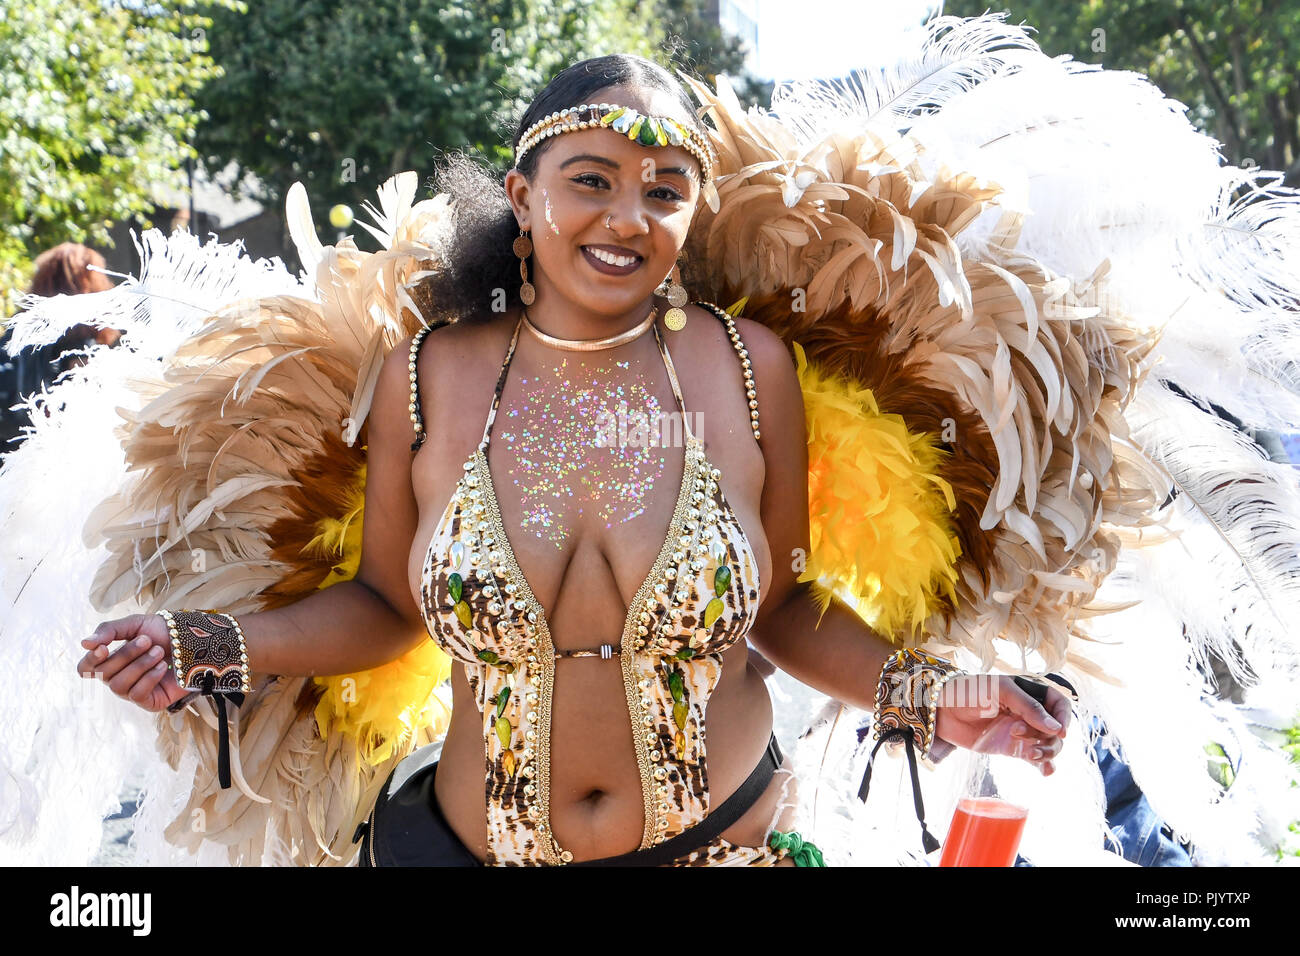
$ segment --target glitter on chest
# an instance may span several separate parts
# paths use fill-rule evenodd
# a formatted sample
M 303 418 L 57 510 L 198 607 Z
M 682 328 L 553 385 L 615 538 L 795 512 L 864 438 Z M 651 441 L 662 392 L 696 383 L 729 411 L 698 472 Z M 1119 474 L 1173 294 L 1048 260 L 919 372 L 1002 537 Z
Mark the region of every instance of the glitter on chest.
M 556 368 L 520 378 L 498 422 L 497 436 L 502 446 L 495 457 L 521 498 L 520 528 L 561 547 L 578 523 L 595 518 L 609 528 L 643 514 L 650 491 L 665 469 L 666 456 L 662 447 L 602 442 L 600 423 L 621 410 L 634 409 L 652 417 L 660 414 L 660 404 L 638 371 L 630 371 L 628 361 L 593 367 L 562 359 Z

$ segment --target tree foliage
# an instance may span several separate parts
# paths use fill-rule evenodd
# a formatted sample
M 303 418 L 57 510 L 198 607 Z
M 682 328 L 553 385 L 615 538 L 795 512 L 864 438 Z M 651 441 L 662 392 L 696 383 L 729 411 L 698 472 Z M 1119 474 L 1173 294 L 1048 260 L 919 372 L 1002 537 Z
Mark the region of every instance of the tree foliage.
M 664 47 L 674 63 L 686 71 L 703 78 L 712 84 L 720 73 L 726 73 L 742 105 L 769 106 L 774 82 L 761 80 L 747 73 L 745 66 L 745 53 L 739 40 L 724 33 L 717 20 L 709 16 L 707 3 L 702 0 L 659 0 L 662 11 L 659 20 L 667 35 Z
M 30 261 L 39 251 L 67 240 L 109 245 L 108 227 L 114 221 L 148 213 L 156 185 L 181 185 L 184 160 L 194 154 L 187 143 L 199 118 L 193 107 L 194 92 L 217 72 L 206 53 L 203 32 L 211 22 L 203 13 L 213 6 L 232 6 L 232 0 L 151 0 L 147 5 L 129 0 L 26 0 L 0 4 L 0 292 L 6 299 L 4 315 L 10 314 L 30 272 Z
M 1300 59 L 1300 21 L 1292 3 L 1281 0 L 1103 0 L 1064 4 L 1050 0 L 1007 0 L 993 7 L 1006 9 L 1009 22 L 1025 22 L 1038 29 L 1038 42 L 1050 55 L 1069 54 L 1077 60 L 1145 73 L 1171 97 L 1189 105 L 1191 119 L 1221 143 L 1225 159 L 1237 165 L 1257 165 L 1286 172 L 1289 185 L 1300 185 L 1300 84 L 1295 71 Z M 985 12 L 989 5 L 982 0 L 951 0 L 944 12 L 965 17 Z
M 301 180 L 307 188 L 316 222 L 322 224 L 331 205 L 372 200 L 375 186 L 394 172 L 410 168 L 428 174 L 438 150 L 466 148 L 504 169 L 512 157 L 506 133 L 553 75 L 577 59 L 625 51 L 710 77 L 720 70 L 739 72 L 743 57 L 736 44 L 703 18 L 700 0 L 377 0 L 363 4 L 346 0 L 255 0 L 246 13 L 219 13 L 209 34 L 212 53 L 225 74 L 205 87 L 199 99 L 208 116 L 196 140 L 209 168 L 222 168 L 231 161 L 261 182 L 260 200 L 278 211 L 289 185 Z

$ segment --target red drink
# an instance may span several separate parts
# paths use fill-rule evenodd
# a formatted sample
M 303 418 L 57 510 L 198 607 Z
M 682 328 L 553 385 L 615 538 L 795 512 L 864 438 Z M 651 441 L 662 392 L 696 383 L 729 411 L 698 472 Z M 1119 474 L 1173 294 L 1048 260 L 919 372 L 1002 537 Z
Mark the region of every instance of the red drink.
M 1013 865 L 1027 816 L 1027 810 L 993 797 L 965 797 L 958 802 L 943 848 L 939 866 L 984 867 L 1008 867 Z

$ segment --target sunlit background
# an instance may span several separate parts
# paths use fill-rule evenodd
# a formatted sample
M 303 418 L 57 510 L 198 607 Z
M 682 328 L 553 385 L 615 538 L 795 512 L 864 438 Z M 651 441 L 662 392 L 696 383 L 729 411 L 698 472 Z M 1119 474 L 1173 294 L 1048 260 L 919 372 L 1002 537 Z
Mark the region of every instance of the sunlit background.
M 719 0 L 719 22 L 728 31 L 743 39 L 748 49 L 747 68 L 757 76 L 771 80 L 808 79 L 842 75 L 854 69 L 894 61 L 904 37 L 942 6 L 942 0 Z

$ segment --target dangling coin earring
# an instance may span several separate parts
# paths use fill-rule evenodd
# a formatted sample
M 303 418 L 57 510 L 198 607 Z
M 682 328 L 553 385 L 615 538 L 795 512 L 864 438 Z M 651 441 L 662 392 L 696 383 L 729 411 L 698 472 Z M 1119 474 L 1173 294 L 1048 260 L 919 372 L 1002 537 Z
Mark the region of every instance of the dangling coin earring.
M 527 258 L 533 251 L 533 245 L 529 236 L 521 228 L 520 235 L 513 242 L 513 252 L 520 260 L 520 274 L 522 281 L 519 291 L 520 299 L 524 305 L 531 305 L 535 299 L 535 287 L 528 281 Z
M 672 307 L 665 312 L 665 324 L 670 330 L 679 331 L 686 325 L 687 315 L 682 307 L 688 302 L 688 295 L 685 289 L 681 284 L 679 265 L 675 263 L 667 283 L 667 289 L 664 295 Z

